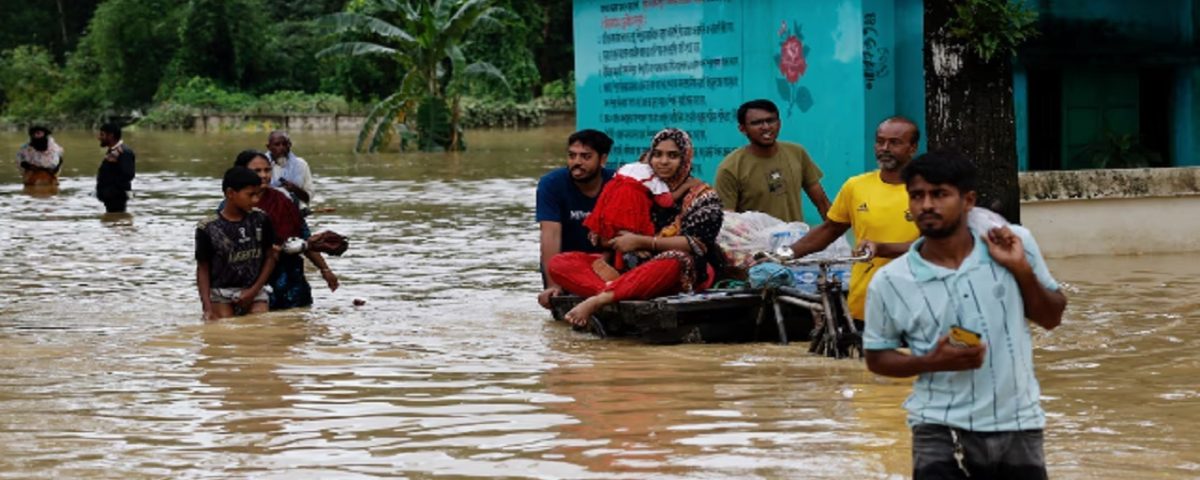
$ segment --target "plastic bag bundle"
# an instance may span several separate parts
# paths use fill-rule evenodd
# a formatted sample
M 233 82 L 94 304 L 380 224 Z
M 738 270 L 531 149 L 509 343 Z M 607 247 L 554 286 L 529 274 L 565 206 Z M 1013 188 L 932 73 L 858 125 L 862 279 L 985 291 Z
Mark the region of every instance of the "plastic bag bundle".
M 799 240 L 808 233 L 809 229 L 808 225 L 801 222 L 793 222 L 789 223 L 782 223 L 776 226 L 770 228 L 764 233 L 767 237 L 769 251 L 773 252 L 777 251 L 780 247 L 787 247 Z
M 730 264 L 745 269 L 753 264 L 753 255 L 758 252 L 769 251 L 771 247 L 770 241 L 769 230 L 785 223 L 765 213 L 750 211 L 752 212 L 725 212 L 721 230 L 717 238 L 718 243 L 727 256 Z
M 978 235 L 984 235 L 992 229 L 1010 225 L 1004 217 L 993 211 L 982 207 L 977 206 L 972 208 L 968 214 L 968 229 Z

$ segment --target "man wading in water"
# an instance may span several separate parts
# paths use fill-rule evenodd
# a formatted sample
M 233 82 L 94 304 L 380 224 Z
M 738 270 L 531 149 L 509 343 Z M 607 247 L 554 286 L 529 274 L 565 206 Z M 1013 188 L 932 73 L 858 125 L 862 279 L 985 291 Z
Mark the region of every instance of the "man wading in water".
M 1047 477 L 1043 449 L 1045 414 L 1039 403 L 1040 390 L 1033 368 L 1032 343 L 1027 318 L 1048 331 L 1060 325 L 1067 300 L 1052 277 L 1032 235 L 1021 226 L 1003 226 L 975 232 L 968 227 L 967 216 L 976 203 L 976 168 L 958 153 L 933 152 L 917 158 L 901 171 L 909 197 L 909 208 L 922 235 L 905 254 L 881 268 L 868 287 L 864 344 L 867 366 L 873 373 L 893 377 L 918 377 L 905 404 L 912 433 L 914 479 L 1043 479 Z M 896 351 L 905 340 L 911 349 L 911 355 Z

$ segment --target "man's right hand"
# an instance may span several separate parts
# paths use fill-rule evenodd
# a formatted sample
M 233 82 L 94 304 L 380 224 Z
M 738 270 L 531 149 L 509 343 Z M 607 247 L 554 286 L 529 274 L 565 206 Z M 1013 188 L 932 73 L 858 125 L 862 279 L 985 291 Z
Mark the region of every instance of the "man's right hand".
M 543 308 L 550 309 L 551 307 L 550 299 L 555 296 L 561 295 L 563 293 L 560 287 L 555 286 L 547 288 L 540 293 L 538 297 L 538 302 Z
M 983 344 L 972 347 L 962 347 L 951 345 L 949 341 L 949 334 L 940 338 L 934 350 L 926 355 L 931 371 L 952 371 L 973 370 L 981 367 L 985 358 L 987 347 Z
M 867 256 L 866 260 L 870 260 L 875 258 L 879 252 L 879 247 L 877 243 L 869 240 L 863 239 L 858 244 L 852 253 L 854 255 L 865 255 Z

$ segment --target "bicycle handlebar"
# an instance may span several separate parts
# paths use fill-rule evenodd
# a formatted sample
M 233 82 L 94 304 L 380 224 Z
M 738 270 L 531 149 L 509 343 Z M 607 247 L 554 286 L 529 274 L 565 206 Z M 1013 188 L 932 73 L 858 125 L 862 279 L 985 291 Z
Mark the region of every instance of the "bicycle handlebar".
M 867 261 L 874 257 L 868 252 L 856 256 L 828 258 L 810 258 L 806 257 L 798 258 L 790 258 L 790 248 L 784 253 L 781 248 L 781 252 L 760 252 L 754 255 L 755 258 L 765 258 L 783 265 L 812 265 L 825 266 L 837 264 Z

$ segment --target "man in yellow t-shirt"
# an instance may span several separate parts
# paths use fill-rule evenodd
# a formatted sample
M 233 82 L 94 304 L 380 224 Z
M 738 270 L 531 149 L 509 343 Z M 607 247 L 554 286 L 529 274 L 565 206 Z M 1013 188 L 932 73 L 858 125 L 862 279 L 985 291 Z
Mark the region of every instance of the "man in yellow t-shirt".
M 876 131 L 875 154 L 880 169 L 849 178 L 841 188 L 828 212 L 827 220 L 791 246 L 796 258 L 822 250 L 852 227 L 858 243 L 857 250 L 870 251 L 873 257 L 869 262 L 856 263 L 852 267 L 848 299 L 850 315 L 860 323 L 865 317 L 865 305 L 867 288 L 874 273 L 893 258 L 900 256 L 908 250 L 910 244 L 920 235 L 908 207 L 909 203 L 905 184 L 900 176 L 900 171 L 915 155 L 919 140 L 919 128 L 908 118 L 893 116 L 880 123 Z
M 800 196 L 802 190 L 807 194 L 824 220 L 830 202 L 819 181 L 824 175 L 801 145 L 776 140 L 780 127 L 779 110 L 772 101 L 759 99 L 748 102 L 739 107 L 737 114 L 739 129 L 751 143 L 732 152 L 719 164 L 715 186 L 725 209 L 738 212 L 759 211 L 788 222 L 804 221 Z

